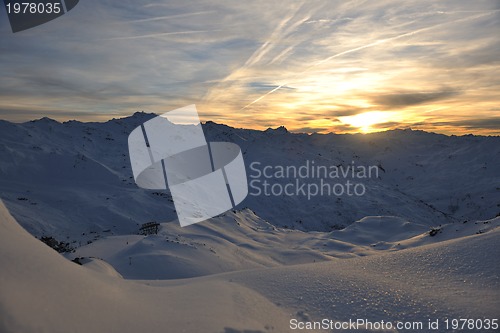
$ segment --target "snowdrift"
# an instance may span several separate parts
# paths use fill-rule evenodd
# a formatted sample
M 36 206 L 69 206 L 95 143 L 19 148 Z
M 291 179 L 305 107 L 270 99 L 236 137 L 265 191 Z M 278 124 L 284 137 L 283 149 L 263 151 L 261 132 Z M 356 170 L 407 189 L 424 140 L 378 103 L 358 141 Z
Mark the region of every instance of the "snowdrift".
M 251 332 L 289 332 L 290 319 L 310 321 L 326 318 L 336 321 L 363 318 L 374 321 L 406 321 L 427 323 L 428 319 L 461 318 L 496 318 L 500 304 L 500 269 L 498 261 L 500 232 L 497 219 L 489 222 L 490 226 L 481 233 L 400 251 L 350 259 L 337 259 L 320 263 L 257 269 L 198 278 L 166 281 L 156 280 L 133 281 L 121 279 L 109 266 L 87 267 L 70 262 L 23 230 L 0 202 L 0 331 L 8 333 L 21 332 L 210 332 L 218 333 Z
M 117 332 L 224 332 L 226 327 L 237 329 L 248 329 L 264 331 L 266 327 L 286 327 L 288 318 L 281 309 L 256 292 L 246 287 L 222 280 L 181 281 L 160 287 L 129 281 L 70 262 L 23 230 L 0 202 L 0 316 L 0 331 L 7 333 L 30 332 L 94 332 L 98 333 Z

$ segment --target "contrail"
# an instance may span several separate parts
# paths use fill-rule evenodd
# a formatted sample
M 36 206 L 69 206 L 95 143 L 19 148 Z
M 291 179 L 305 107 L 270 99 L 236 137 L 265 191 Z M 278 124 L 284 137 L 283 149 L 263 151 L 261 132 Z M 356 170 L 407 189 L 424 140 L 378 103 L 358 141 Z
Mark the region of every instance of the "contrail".
M 165 16 L 155 17 L 142 19 L 132 20 L 125 23 L 137 23 L 154 21 L 161 20 L 179 18 L 207 14 L 215 12 L 211 10 L 212 11 L 204 11 L 189 13 L 180 14 Z
M 105 39 L 103 40 L 128 40 L 133 39 L 150 38 L 166 36 L 171 35 L 193 34 L 200 33 L 205 33 L 209 32 L 222 31 L 220 30 L 200 30 L 196 31 L 185 31 L 173 32 L 157 33 L 144 35 L 132 36 L 117 37 Z
M 331 60 L 338 57 L 361 50 L 375 46 L 402 38 L 410 36 L 448 24 L 463 21 L 469 20 L 492 14 L 489 12 L 487 13 L 468 17 L 449 22 L 441 23 L 428 27 L 419 29 L 409 32 L 392 37 L 380 40 L 361 46 L 348 50 L 338 53 L 319 61 L 294 76 L 292 79 L 297 77 L 305 73 L 315 67 Z M 241 111 L 258 102 L 270 94 L 271 94 L 280 89 L 288 83 L 283 83 L 256 99 L 239 110 Z
M 284 84 L 282 84 L 271 90 L 258 98 L 249 104 L 239 110 L 242 110 L 255 103 L 256 103 L 264 98 L 268 95 L 273 93 L 278 90 L 284 86 Z
M 218 90 L 220 90 L 224 83 L 231 81 L 238 77 L 238 74 L 244 71 L 258 62 L 274 48 L 273 44 L 277 44 L 292 32 L 299 26 L 310 18 L 310 15 L 307 15 L 297 21 L 293 22 L 297 15 L 297 14 L 303 6 L 303 4 L 298 7 L 291 10 L 290 15 L 280 20 L 278 24 L 267 39 L 255 50 L 241 67 L 230 72 L 231 73 L 221 80 L 219 82 L 215 87 L 208 90 L 203 99 L 204 101 L 209 100 L 213 95 L 217 96 Z

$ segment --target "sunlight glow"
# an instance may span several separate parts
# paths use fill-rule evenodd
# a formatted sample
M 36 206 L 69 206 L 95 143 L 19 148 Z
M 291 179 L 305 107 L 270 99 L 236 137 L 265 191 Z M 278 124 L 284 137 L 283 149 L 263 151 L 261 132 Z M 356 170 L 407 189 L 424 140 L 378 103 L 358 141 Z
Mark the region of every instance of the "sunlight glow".
M 381 124 L 395 120 L 392 112 L 371 111 L 351 116 L 339 117 L 339 120 L 345 124 L 359 128 L 359 130 L 365 133 L 372 131 L 371 125 L 372 126 L 376 124 Z

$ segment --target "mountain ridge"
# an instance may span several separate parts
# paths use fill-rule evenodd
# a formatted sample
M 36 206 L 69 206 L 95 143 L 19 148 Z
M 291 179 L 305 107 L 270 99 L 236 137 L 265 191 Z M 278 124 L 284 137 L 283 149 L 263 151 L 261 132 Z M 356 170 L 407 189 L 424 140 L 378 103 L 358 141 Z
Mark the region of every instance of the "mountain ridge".
M 335 135 L 370 135 L 391 132 L 412 132 L 416 133 L 420 132 L 430 134 L 440 135 L 448 137 L 500 137 L 500 135 L 485 135 L 469 133 L 457 135 L 458 134 L 449 134 L 417 129 L 413 129 L 410 127 L 399 128 L 377 131 L 366 133 L 343 133 L 329 132 L 325 133 L 313 132 L 309 132 L 289 131 L 284 125 L 280 125 L 274 128 L 270 127 L 264 130 L 253 129 L 238 127 L 234 127 L 211 120 L 204 120 L 206 121 L 201 121 L 202 125 L 216 125 L 225 126 L 234 129 L 242 129 L 252 131 L 264 132 L 267 130 L 275 130 L 282 129 L 286 132 L 296 134 Z M 59 121 L 55 119 L 46 116 L 36 119 L 20 122 L 14 122 L 0 119 L 0 122 L 5 122 L 15 124 L 23 124 L 44 121 L 56 122 L 60 124 L 71 123 L 91 124 L 112 122 L 117 121 L 124 121 L 134 119 L 146 121 L 157 116 L 162 115 L 153 112 L 137 111 L 130 115 L 116 118 L 114 117 L 105 121 L 82 121 L 74 119 L 72 120 Z
M 248 180 L 265 181 L 264 177 L 255 177 L 263 167 L 287 166 L 300 168 L 307 160 L 321 166 L 375 165 L 380 171 L 376 178 L 359 180 L 366 188 L 366 194 L 359 197 L 319 195 L 309 199 L 301 194 L 290 196 L 249 195 L 238 209 L 249 207 L 264 219 L 279 227 L 302 230 L 328 231 L 344 227 L 366 216 L 397 216 L 418 224 L 433 226 L 466 220 L 478 220 L 492 218 L 500 212 L 500 187 L 496 170 L 500 169 L 500 138 L 484 136 L 449 136 L 420 131 L 398 130 L 368 134 L 315 134 L 293 133 L 284 130 L 262 131 L 233 128 L 229 126 L 209 122 L 202 125 L 208 141 L 227 141 L 239 144 L 246 164 Z M 142 112 L 129 117 L 100 122 L 83 123 L 78 121 L 57 122 L 47 119 L 19 124 L 7 122 L 0 122 L 0 181 L 1 197 L 19 222 L 37 237 L 49 236 L 75 243 L 92 241 L 95 231 L 110 230 L 116 235 L 136 232 L 141 224 L 150 221 L 166 222 L 176 220 L 175 208 L 168 191 L 149 191 L 137 188 L 133 180 L 127 146 L 128 134 L 142 122 L 156 115 Z M 271 179 L 275 186 L 283 186 L 297 179 Z M 299 179 L 312 185 L 318 183 L 320 179 Z M 337 179 L 325 179 L 333 184 L 341 181 Z

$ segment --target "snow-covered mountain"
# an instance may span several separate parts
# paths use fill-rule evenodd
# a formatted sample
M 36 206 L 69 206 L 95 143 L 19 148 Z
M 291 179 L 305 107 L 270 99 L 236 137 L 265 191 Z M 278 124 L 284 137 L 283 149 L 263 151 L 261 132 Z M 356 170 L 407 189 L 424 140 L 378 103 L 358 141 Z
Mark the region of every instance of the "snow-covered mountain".
M 149 280 L 186 278 L 259 268 L 276 267 L 369 256 L 411 248 L 490 232 L 500 226 L 500 217 L 491 220 L 449 224 L 434 229 L 396 217 L 367 217 L 355 222 L 342 230 L 334 230 L 330 232 L 306 232 L 275 227 L 263 220 L 250 210 L 246 209 L 242 211 L 233 212 L 211 219 L 210 223 L 203 223 L 183 228 L 174 223 L 161 224 L 161 231 L 156 235 L 132 235 L 110 236 L 80 247 L 74 251 L 65 255 L 68 259 L 95 258 L 109 264 L 124 278 Z
M 208 141 L 230 141 L 238 144 L 243 151 L 249 182 L 256 179 L 258 185 L 249 187 L 250 194 L 240 205 L 241 209 L 248 207 L 260 217 L 275 226 L 301 230 L 329 231 L 342 228 L 366 216 L 396 216 L 414 223 L 431 226 L 468 220 L 482 220 L 495 217 L 500 211 L 500 137 L 462 136 L 458 137 L 408 130 L 398 130 L 364 135 L 308 134 L 289 133 L 284 127 L 262 131 L 233 128 L 208 121 L 203 127 Z M 127 143 L 128 134 L 155 114 L 137 113 L 132 116 L 103 123 L 59 122 L 46 118 L 21 124 L 0 121 L 0 180 L 1 198 L 18 221 L 31 233 L 39 237 L 45 235 L 80 246 L 105 235 L 135 234 L 141 224 L 149 221 L 164 222 L 174 221 L 176 216 L 172 200 L 168 192 L 144 190 L 135 186 L 130 166 Z M 363 196 L 335 195 L 317 195 L 309 198 L 300 193 L 290 196 L 257 194 L 256 186 L 263 191 L 262 180 L 282 186 L 297 180 L 289 177 L 267 179 L 261 174 L 266 166 L 270 170 L 291 166 L 297 169 L 306 164 L 310 165 L 340 168 L 355 166 L 377 167 L 371 178 L 352 180 L 363 184 L 365 191 Z M 310 177 L 298 181 L 319 184 L 322 179 Z M 344 179 L 326 181 L 344 183 Z
M 126 141 L 131 130 L 156 115 L 136 112 L 133 116 L 101 123 L 57 122 L 46 118 L 18 125 L 0 120 L 0 332 L 181 332 L 238 333 L 291 332 L 292 323 L 317 321 L 327 318 L 338 324 L 352 319 L 429 324 L 429 320 L 439 320 L 441 332 L 446 318 L 494 319 L 500 307 L 499 282 L 500 141 L 500 137 L 450 136 L 407 130 L 362 135 L 291 134 L 283 127 L 261 131 L 238 129 L 210 122 L 202 125 L 208 141 L 228 141 L 237 143 L 243 152 L 249 182 L 256 181 L 248 196 L 239 207 L 201 223 L 182 228 L 177 221 L 173 200 L 167 191 L 144 190 L 134 185 Z M 281 171 L 313 166 L 340 171 L 357 166 L 373 167 L 376 177 L 357 178 L 352 174 L 346 179 L 364 185 L 364 195 L 252 195 L 265 180 L 279 188 L 296 181 L 320 186 L 323 177 L 281 176 Z M 153 221 L 159 224 L 158 234 L 138 235 L 141 224 Z M 401 332 L 410 330 L 391 328 L 381 330 L 359 325 L 355 332 Z M 63 257 L 32 236 L 39 238 L 64 252 Z M 329 177 L 331 183 L 347 181 Z M 424 328 L 412 331 L 437 331 Z M 339 331 L 334 329 L 307 332 Z

